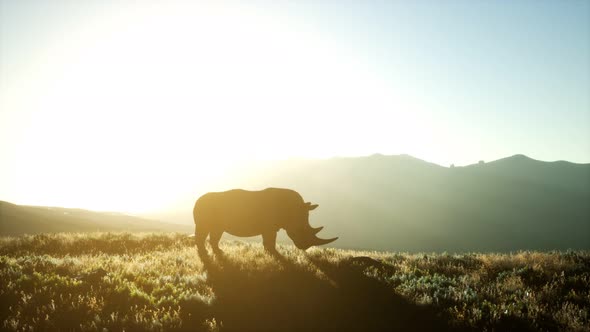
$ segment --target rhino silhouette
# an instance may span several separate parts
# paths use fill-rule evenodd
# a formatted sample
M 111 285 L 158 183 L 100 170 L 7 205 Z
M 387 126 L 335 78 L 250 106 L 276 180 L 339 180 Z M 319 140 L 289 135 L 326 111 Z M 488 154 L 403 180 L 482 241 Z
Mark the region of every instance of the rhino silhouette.
M 309 223 L 309 212 L 319 206 L 303 200 L 300 194 L 293 190 L 280 188 L 268 188 L 260 191 L 250 191 L 238 189 L 221 192 L 211 192 L 203 195 L 196 201 L 193 212 L 195 227 L 195 238 L 197 247 L 200 253 L 206 253 L 205 241 L 208 236 L 212 248 L 215 252 L 220 252 L 218 244 L 221 237 L 224 232 L 240 237 L 248 237 L 262 235 L 264 248 L 268 251 L 275 253 L 277 232 L 281 229 L 285 229 L 297 248 L 305 250 L 312 246 L 331 243 L 339 238 L 321 239 L 315 235 L 324 227 L 312 228 Z

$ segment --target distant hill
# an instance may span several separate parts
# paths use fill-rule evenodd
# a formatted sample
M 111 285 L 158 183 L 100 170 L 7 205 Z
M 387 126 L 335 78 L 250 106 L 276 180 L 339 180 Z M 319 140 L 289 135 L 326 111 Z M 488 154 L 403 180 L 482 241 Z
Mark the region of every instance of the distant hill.
M 159 231 L 189 232 L 193 229 L 187 225 L 168 224 L 152 220 L 135 217 L 118 213 L 97 212 L 79 209 L 71 209 L 55 207 L 22 206 L 0 201 L 0 235 L 10 235 L 31 234 L 53 232 L 82 232 L 105 231 L 128 231 L 132 232 Z
M 332 245 L 343 247 L 411 251 L 507 251 L 525 249 L 549 250 L 556 249 L 590 249 L 590 164 L 576 164 L 564 161 L 545 162 L 518 155 L 487 163 L 480 163 L 463 167 L 444 167 L 406 155 L 387 156 L 373 155 L 359 158 L 335 158 L 324 160 L 291 160 L 269 164 L 235 180 L 234 186 L 257 190 L 267 187 L 287 187 L 299 191 L 305 199 L 321 205 L 310 216 L 311 224 L 326 226 L 321 235 L 328 238 L 336 235 L 341 238 Z M 193 206 L 187 206 L 187 214 Z

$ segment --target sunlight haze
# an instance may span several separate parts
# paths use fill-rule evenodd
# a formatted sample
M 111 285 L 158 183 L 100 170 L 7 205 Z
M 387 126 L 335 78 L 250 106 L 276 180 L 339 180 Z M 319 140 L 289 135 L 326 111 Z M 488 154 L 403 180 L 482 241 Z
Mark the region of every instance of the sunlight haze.
M 590 163 L 590 3 L 586 1 L 541 1 L 497 2 L 361 1 L 346 7 L 335 2 L 298 2 L 164 1 L 132 2 L 98 1 L 0 1 L 0 199 L 18 203 L 132 212 L 143 212 L 168 206 L 181 196 L 217 188 L 227 173 L 240 165 L 267 160 L 384 154 L 407 154 L 445 166 L 478 163 L 521 153 L 540 160 L 566 160 L 579 163 Z

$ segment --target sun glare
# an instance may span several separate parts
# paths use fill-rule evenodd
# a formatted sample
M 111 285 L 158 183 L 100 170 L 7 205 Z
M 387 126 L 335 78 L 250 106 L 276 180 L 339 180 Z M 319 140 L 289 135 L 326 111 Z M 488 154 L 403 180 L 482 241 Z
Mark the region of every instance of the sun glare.
M 51 66 L 39 66 L 41 79 L 27 82 L 37 98 L 20 95 L 11 99 L 12 106 L 24 109 L 21 121 L 27 124 L 27 129 L 18 145 L 18 151 L 27 151 L 27 155 L 20 154 L 16 182 L 21 190 L 22 200 L 101 209 L 121 209 L 127 211 L 145 211 L 165 203 L 172 193 L 181 193 L 199 188 L 203 190 L 237 162 L 248 160 L 351 155 L 387 150 L 398 145 L 424 148 L 419 140 L 407 140 L 418 127 L 425 128 L 409 101 L 395 96 L 394 89 L 378 79 L 365 64 L 356 61 L 353 52 L 338 47 L 326 36 L 301 23 L 287 22 L 289 17 L 274 17 L 270 14 L 236 6 L 206 5 L 194 5 L 115 8 L 97 15 L 74 31 L 63 31 L 66 38 L 38 56 L 38 62 L 51 61 Z M 46 160 L 43 165 L 36 165 L 34 160 Z

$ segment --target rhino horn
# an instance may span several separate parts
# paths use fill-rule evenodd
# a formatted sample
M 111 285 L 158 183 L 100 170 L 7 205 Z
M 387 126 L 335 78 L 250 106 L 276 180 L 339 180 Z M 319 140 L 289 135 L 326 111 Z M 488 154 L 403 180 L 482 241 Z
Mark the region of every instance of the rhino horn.
M 313 204 L 310 202 L 306 202 L 305 204 L 305 208 L 310 211 L 313 210 L 319 206 L 318 204 Z
M 322 239 L 314 236 L 314 237 L 312 241 L 312 245 L 324 245 L 332 242 L 338 239 L 338 237 L 337 237 L 330 239 Z
M 320 232 L 324 227 L 322 226 L 315 228 L 312 227 L 312 232 L 314 235 Z

